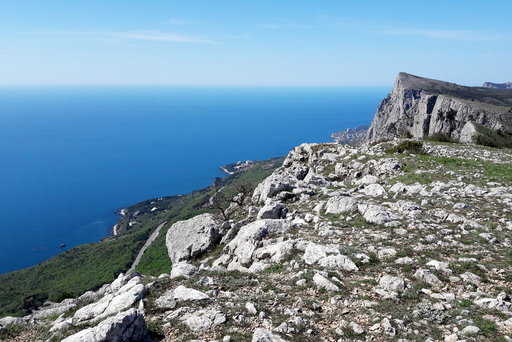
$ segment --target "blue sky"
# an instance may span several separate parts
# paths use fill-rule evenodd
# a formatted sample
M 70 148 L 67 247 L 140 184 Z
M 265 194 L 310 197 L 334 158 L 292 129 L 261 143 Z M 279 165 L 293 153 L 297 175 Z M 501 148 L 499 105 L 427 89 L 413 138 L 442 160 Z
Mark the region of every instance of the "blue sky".
M 229 85 L 302 86 L 390 85 L 399 71 L 462 83 L 476 85 L 486 81 L 512 81 L 511 57 L 512 53 L 512 0 L 355 1 L 271 0 L 246 1 L 242 0 L 197 0 L 182 1 L 160 0 L 22 0 L 1 0 L 0 8 L 0 85 L 111 84 Z

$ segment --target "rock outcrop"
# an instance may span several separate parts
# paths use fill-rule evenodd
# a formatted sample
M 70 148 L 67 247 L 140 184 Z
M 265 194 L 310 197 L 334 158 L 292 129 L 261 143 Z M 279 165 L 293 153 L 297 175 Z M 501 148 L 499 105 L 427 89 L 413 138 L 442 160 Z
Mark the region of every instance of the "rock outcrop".
M 375 142 L 395 138 L 425 138 L 431 136 L 443 136 L 458 141 L 466 123 L 471 122 L 488 128 L 495 131 L 512 132 L 512 91 L 479 87 L 465 87 L 451 83 L 423 78 L 404 73 L 400 73 L 397 77 L 393 91 L 380 105 L 367 135 L 367 142 Z
M 166 239 L 166 243 L 170 259 L 174 263 L 190 260 L 199 256 L 217 244 L 221 239 L 221 232 L 220 228 L 221 224 L 212 214 L 203 214 L 187 220 L 177 222 L 171 226 L 167 233 Z
M 483 87 L 487 88 L 502 89 L 512 89 L 512 82 L 498 83 L 489 82 L 485 82 L 483 85 Z
M 96 326 L 91 328 L 88 328 L 66 338 L 61 341 L 63 342 L 117 342 L 140 341 L 144 341 L 147 335 L 145 322 L 143 314 L 138 309 L 131 309 L 126 311 L 120 312 L 114 316 L 106 319 Z

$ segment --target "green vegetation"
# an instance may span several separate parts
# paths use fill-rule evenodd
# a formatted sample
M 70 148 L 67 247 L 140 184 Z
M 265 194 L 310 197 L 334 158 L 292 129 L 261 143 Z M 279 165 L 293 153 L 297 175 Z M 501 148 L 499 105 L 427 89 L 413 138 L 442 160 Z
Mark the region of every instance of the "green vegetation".
M 405 164 L 403 170 L 405 174 L 392 179 L 392 182 L 401 182 L 405 184 L 412 184 L 417 182 L 423 184 L 428 184 L 436 180 L 443 181 L 447 179 L 447 171 L 452 171 L 458 174 L 465 175 L 473 177 L 476 170 L 480 171 L 483 177 L 480 180 L 474 179 L 476 185 L 479 181 L 492 182 L 498 182 L 507 185 L 512 185 L 512 165 L 505 163 L 494 163 L 489 161 L 465 159 L 459 158 L 434 156 L 428 155 L 418 155 L 414 158 L 403 157 Z M 426 170 L 431 170 L 434 172 L 424 173 L 415 173 L 419 169 Z M 444 172 L 436 172 L 434 171 L 441 168 Z
M 476 137 L 476 143 L 480 145 L 492 147 L 497 148 L 512 148 L 512 133 L 501 131 L 503 130 L 493 130 L 484 126 L 480 125 L 475 125 L 478 133 Z
M 492 321 L 486 319 L 480 318 L 476 318 L 475 321 L 477 327 L 480 328 L 482 334 L 487 337 L 495 337 L 497 332 L 497 328 L 496 324 Z
M 284 270 L 284 266 L 281 264 L 272 264 L 272 265 L 264 271 L 267 273 L 278 273 L 283 271 Z
M 425 154 L 425 152 L 423 147 L 423 143 L 419 141 L 407 140 L 406 140 L 397 145 L 390 148 L 386 150 L 386 153 L 396 153 L 403 154 L 401 153 L 420 154 L 418 155 Z
M 158 237 L 146 251 L 136 269 L 140 273 L 157 276 L 161 274 L 170 272 L 171 266 L 165 243 L 165 238 L 168 228 L 175 222 L 193 217 L 202 213 L 213 211 L 205 206 L 209 198 L 219 189 L 211 187 L 181 197 L 181 200 L 166 212 L 166 220 L 168 223 L 161 231 Z M 282 164 L 283 158 L 276 158 L 263 162 L 259 162 L 252 168 L 244 172 L 228 177 L 221 181 L 218 185 L 223 187 L 223 191 L 227 197 L 234 196 L 242 184 L 247 185 L 253 188 L 265 178 L 271 174 L 274 169 Z
M 75 297 L 88 290 L 98 288 L 102 285 L 113 280 L 119 273 L 127 270 L 139 249 L 140 249 L 150 233 L 150 229 L 141 229 L 116 238 L 109 238 L 97 243 L 84 245 L 74 248 L 38 265 L 22 270 L 0 275 L 0 315 L 13 314 L 27 314 L 47 300 L 58 302 L 66 298 Z
M 436 133 L 434 134 L 429 136 L 425 138 L 426 141 L 441 142 L 450 143 L 454 143 L 457 142 L 448 135 L 440 133 Z
M 117 275 L 128 270 L 140 249 L 153 230 L 161 223 L 167 221 L 167 225 L 163 227 L 158 238 L 146 251 L 136 270 L 145 274 L 156 275 L 169 272 L 171 266 L 165 243 L 166 231 L 173 223 L 209 211 L 206 204 L 210 196 L 222 186 L 227 195 L 233 195 L 240 184 L 247 184 L 253 187 L 260 182 L 282 163 L 283 158 L 275 158 L 271 160 L 259 162 L 252 168 L 240 174 L 216 180 L 217 185 L 182 196 L 174 196 L 156 200 L 148 200 L 127 208 L 127 217 L 136 217 L 137 224 L 120 236 L 107 238 L 97 243 L 82 245 L 67 251 L 38 265 L 18 271 L 0 275 L 0 316 L 11 315 L 26 315 L 48 300 L 58 302 L 66 298 L 76 297 L 89 290 L 94 290 L 114 280 Z M 150 211 L 155 206 L 159 207 L 159 211 Z

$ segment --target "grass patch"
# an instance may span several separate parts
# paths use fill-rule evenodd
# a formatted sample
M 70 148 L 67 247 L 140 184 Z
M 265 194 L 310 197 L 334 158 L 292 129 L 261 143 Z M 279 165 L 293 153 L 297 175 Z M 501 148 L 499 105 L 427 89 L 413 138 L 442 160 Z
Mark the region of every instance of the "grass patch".
M 456 143 L 456 141 L 448 135 L 441 133 L 436 133 L 434 134 L 429 136 L 424 139 L 427 141 L 435 142 L 450 143 Z
M 272 265 L 263 272 L 268 273 L 279 273 L 283 271 L 284 269 L 284 265 L 280 264 L 274 264 Z
M 482 173 L 482 177 L 473 181 L 474 184 L 478 184 L 490 182 L 497 182 L 506 185 L 512 185 L 512 164 L 508 163 L 495 163 L 488 161 L 436 156 L 426 155 L 418 155 L 413 158 L 404 158 L 404 166 L 403 170 L 404 174 L 391 179 L 391 183 L 400 182 L 407 184 L 412 184 L 417 182 L 421 184 L 427 184 L 437 180 L 440 181 L 445 181 L 450 177 L 446 171 L 452 171 L 458 174 L 474 175 L 476 169 Z M 415 173 L 418 170 L 436 170 L 441 168 L 444 172 Z
M 22 315 L 27 314 L 47 300 L 59 302 L 66 298 L 76 297 L 88 290 L 97 288 L 106 283 L 113 281 L 118 274 L 127 270 L 147 238 L 151 230 L 136 231 L 116 238 L 110 238 L 98 243 L 83 245 L 69 250 L 51 259 L 33 267 L 1 275 L 0 276 L 0 315 Z
M 480 328 L 482 334 L 487 337 L 495 337 L 497 333 L 497 328 L 496 324 L 492 321 L 481 318 L 475 318 L 475 323 L 478 328 Z

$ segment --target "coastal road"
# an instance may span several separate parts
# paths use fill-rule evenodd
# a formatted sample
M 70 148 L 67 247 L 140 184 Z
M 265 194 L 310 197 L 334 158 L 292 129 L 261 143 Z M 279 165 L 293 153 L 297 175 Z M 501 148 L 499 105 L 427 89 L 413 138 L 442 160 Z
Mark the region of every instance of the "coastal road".
M 144 245 L 139 252 L 135 260 L 130 268 L 127 272 L 126 274 L 131 274 L 129 273 L 135 272 L 134 271 L 136 267 L 139 263 L 144 253 L 155 240 L 159 235 L 161 228 L 168 222 L 166 221 L 162 223 L 161 223 L 150 236 L 147 240 Z

